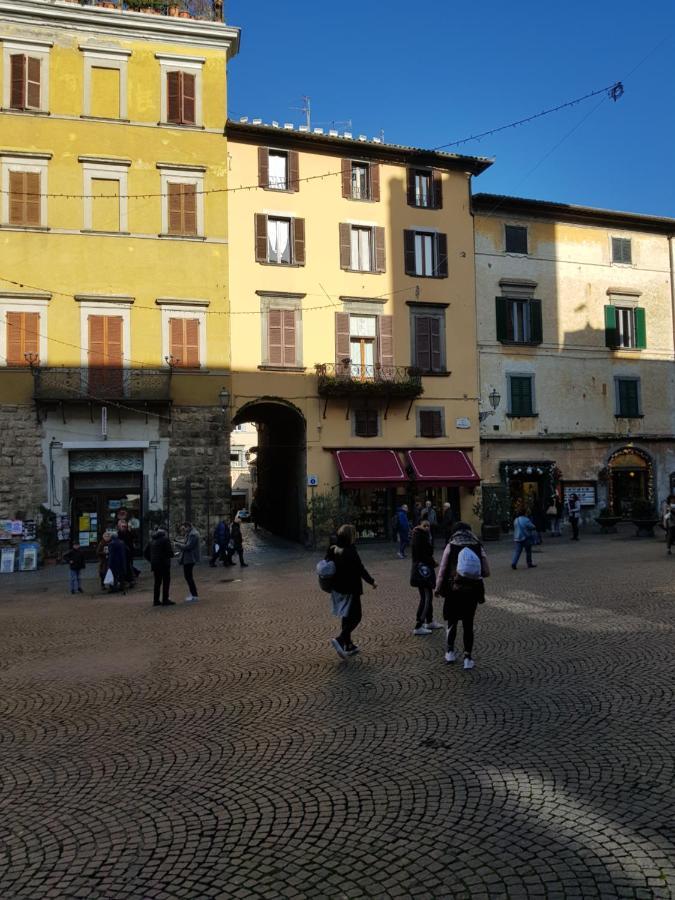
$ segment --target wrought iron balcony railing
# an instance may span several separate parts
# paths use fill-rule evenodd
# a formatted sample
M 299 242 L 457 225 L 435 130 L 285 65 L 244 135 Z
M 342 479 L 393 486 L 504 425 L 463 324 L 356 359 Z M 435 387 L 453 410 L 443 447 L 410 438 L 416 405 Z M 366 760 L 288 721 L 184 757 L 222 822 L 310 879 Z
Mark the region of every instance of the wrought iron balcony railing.
M 340 363 L 317 364 L 315 368 L 318 379 L 318 394 L 324 397 L 335 397 L 356 395 L 413 398 L 421 395 L 423 391 L 421 371 L 411 367 L 352 364 L 347 358 Z
M 223 21 L 224 15 L 223 9 L 224 5 L 223 0 L 74 0 L 83 6 L 96 6 L 123 11 L 143 12 L 154 14 L 213 21 Z
M 168 401 L 170 397 L 171 371 L 162 369 L 74 368 L 34 368 L 34 399 L 44 401 L 80 402 L 93 401 L 129 401 L 133 402 Z

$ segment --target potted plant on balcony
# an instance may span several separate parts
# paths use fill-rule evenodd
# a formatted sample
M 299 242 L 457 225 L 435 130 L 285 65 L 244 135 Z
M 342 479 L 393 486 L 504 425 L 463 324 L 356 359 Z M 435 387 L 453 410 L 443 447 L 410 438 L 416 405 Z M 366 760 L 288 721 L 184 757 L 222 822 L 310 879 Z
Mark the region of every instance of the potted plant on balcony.
M 127 8 L 133 11 L 135 11 L 158 15 L 162 13 L 166 5 L 165 0 L 125 0 Z
M 660 521 L 651 502 L 645 499 L 637 499 L 632 504 L 630 517 L 631 521 L 636 528 L 636 537 L 643 533 L 647 536 L 654 536 L 653 528 Z

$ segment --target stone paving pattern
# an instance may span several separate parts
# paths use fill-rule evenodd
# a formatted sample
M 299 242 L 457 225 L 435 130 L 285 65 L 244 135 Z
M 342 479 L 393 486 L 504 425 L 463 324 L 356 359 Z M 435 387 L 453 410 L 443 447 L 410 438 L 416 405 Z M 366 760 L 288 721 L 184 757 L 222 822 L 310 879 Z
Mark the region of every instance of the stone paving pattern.
M 421 639 L 411 636 L 416 596 L 408 584 L 408 563 L 393 559 L 393 545 L 363 551 L 380 588 L 365 594 L 360 656 L 341 662 L 327 642 L 337 629 L 313 574 L 316 554 L 252 551 L 249 570 L 198 569 L 201 603 L 153 610 L 146 588 L 123 596 L 100 596 L 88 569 L 88 594 L 71 598 L 63 579 L 14 576 L 0 582 L 0 898 L 86 898 L 90 900 L 209 898 L 322 898 L 397 897 L 434 898 L 670 898 L 675 896 L 674 669 L 675 650 L 674 558 L 667 558 L 662 542 L 607 537 L 546 543 L 535 570 L 510 571 L 507 541 L 491 546 L 493 577 L 477 622 L 476 667 L 471 673 L 442 663 L 443 631 Z M 185 596 L 183 580 L 175 576 L 174 599 Z

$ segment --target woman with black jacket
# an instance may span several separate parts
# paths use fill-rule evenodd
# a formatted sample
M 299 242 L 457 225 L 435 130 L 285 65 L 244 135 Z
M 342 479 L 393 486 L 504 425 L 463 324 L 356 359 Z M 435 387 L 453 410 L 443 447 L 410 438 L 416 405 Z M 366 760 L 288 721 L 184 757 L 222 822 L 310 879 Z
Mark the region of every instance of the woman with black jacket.
M 420 636 L 431 634 L 433 630 L 440 629 L 444 627 L 433 620 L 433 593 L 435 585 L 435 573 L 436 563 L 433 557 L 431 526 L 428 519 L 424 519 L 413 529 L 411 547 L 412 563 L 410 581 L 411 586 L 418 588 L 420 597 L 416 615 L 416 621 L 413 635 Z
M 331 639 L 331 643 L 340 657 L 345 658 L 358 652 L 358 647 L 351 642 L 352 631 L 359 625 L 362 617 L 361 598 L 363 591 L 362 579 L 369 583 L 373 588 L 377 587 L 376 582 L 363 565 L 355 546 L 356 530 L 353 525 L 345 524 L 338 529 L 336 543 L 330 546 L 326 558 L 334 562 L 336 570 L 333 577 L 332 598 L 334 610 L 339 610 L 338 614 L 342 615 L 342 628 L 337 638 Z

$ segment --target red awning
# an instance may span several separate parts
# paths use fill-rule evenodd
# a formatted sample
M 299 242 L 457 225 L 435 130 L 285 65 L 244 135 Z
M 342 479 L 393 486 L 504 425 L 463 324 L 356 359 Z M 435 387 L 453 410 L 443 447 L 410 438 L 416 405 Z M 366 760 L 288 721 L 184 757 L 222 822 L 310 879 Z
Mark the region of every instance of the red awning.
M 384 484 L 406 482 L 407 478 L 395 451 L 387 449 L 370 449 L 368 450 L 335 450 L 334 454 L 342 483 L 351 484 L 379 483 Z
M 480 483 L 480 479 L 471 462 L 464 451 L 447 449 L 431 450 L 420 449 L 406 451 L 413 470 L 415 480 L 428 483 L 433 482 L 439 485 L 454 486 L 474 486 Z

